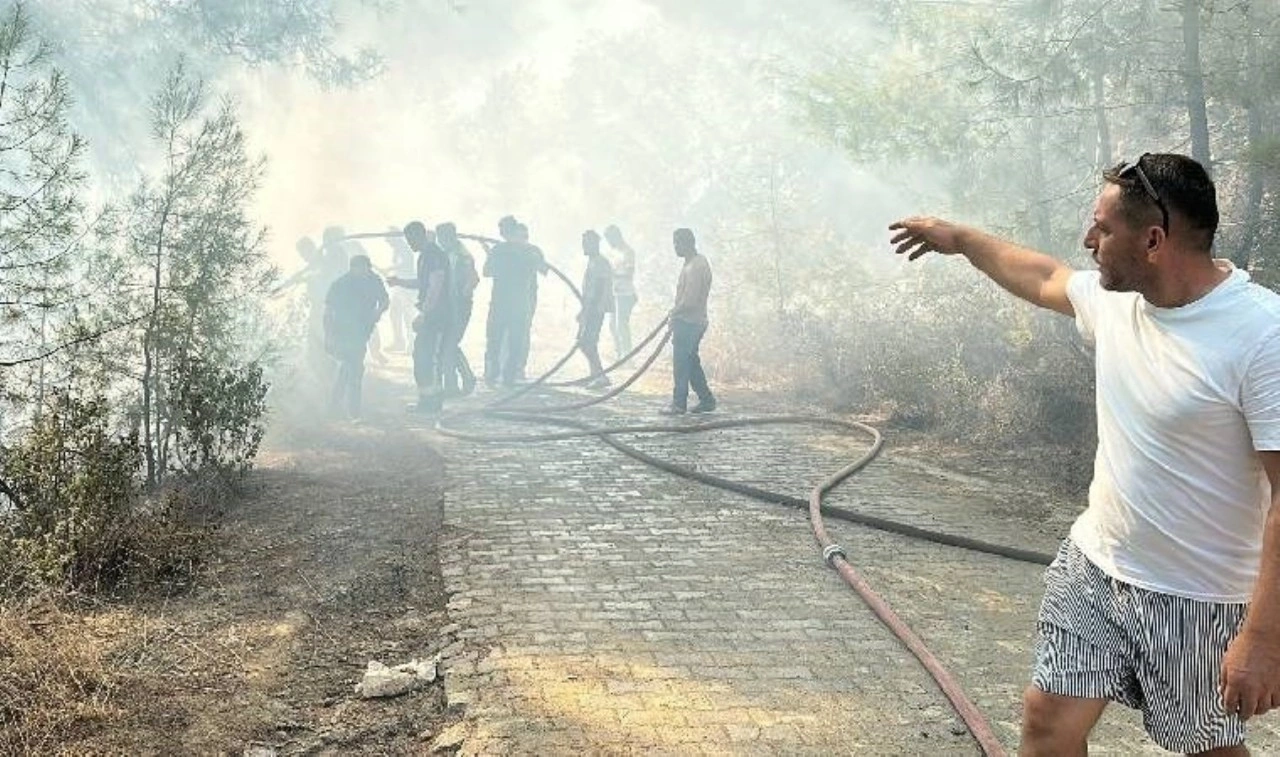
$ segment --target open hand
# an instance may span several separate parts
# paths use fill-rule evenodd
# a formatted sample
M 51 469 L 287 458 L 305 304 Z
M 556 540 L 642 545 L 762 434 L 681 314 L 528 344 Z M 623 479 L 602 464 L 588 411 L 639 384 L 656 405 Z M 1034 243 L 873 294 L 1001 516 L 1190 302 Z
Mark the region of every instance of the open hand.
M 889 230 L 898 232 L 889 241 L 896 246 L 896 254 L 907 254 L 909 260 L 914 260 L 928 252 L 935 252 L 948 255 L 961 253 L 961 226 L 937 218 L 914 216 L 896 222 L 889 226 Z
M 1280 639 L 1273 628 L 1266 633 L 1271 637 L 1246 630 L 1241 632 L 1229 645 L 1223 660 L 1219 689 L 1227 714 L 1237 714 L 1244 720 L 1280 706 Z

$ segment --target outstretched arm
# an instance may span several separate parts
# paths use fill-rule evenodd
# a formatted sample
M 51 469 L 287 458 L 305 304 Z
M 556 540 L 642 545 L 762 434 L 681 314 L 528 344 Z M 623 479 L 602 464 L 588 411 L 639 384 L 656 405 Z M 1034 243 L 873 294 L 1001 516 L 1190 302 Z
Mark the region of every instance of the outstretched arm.
M 304 281 L 308 275 L 312 274 L 313 270 L 311 266 L 306 266 L 275 286 L 270 291 L 270 295 L 274 296 Z
M 931 251 L 946 255 L 963 255 L 973 265 L 1006 290 L 1030 303 L 1070 316 L 1074 316 L 1074 309 L 1067 295 L 1067 282 L 1074 271 L 1053 257 L 999 238 L 974 228 L 930 217 L 911 217 L 892 224 L 889 230 L 898 232 L 890 241 L 897 246 L 897 254 L 907 254 L 909 261 Z

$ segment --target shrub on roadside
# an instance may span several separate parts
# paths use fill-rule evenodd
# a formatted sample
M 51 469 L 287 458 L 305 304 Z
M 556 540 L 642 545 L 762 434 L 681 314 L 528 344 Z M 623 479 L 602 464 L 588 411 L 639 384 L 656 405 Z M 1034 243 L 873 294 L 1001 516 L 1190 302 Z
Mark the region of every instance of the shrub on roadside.
M 28 431 L 7 448 L 0 462 L 0 475 L 15 495 L 0 513 L 0 594 L 18 595 L 51 590 L 57 592 L 88 592 L 117 588 L 128 578 L 139 582 L 183 574 L 193 565 L 205 528 L 191 525 L 189 500 L 175 490 L 160 496 L 144 497 L 139 476 L 141 453 L 136 434 L 120 435 L 112 432 L 109 409 L 101 398 L 84 401 L 62 394 L 55 396 Z
M 268 388 L 261 365 L 254 363 L 233 369 L 215 365 L 196 359 L 181 361 L 174 383 L 175 395 L 173 399 L 179 472 L 187 476 L 204 477 L 214 470 L 237 478 L 250 469 L 265 433 L 266 396 Z
M 773 313 L 755 313 L 760 323 L 747 323 L 735 331 L 751 338 L 736 341 L 730 332 L 716 337 L 731 344 L 721 349 L 740 363 L 763 365 L 801 397 L 817 399 L 835 408 L 882 414 L 894 425 L 935 433 L 946 438 L 1009 447 L 1031 444 L 1092 449 L 1093 432 L 1093 375 L 1090 359 L 1080 346 L 1069 321 L 1015 302 L 990 284 L 963 283 L 930 273 L 861 292 L 824 307 L 797 308 L 781 317 Z

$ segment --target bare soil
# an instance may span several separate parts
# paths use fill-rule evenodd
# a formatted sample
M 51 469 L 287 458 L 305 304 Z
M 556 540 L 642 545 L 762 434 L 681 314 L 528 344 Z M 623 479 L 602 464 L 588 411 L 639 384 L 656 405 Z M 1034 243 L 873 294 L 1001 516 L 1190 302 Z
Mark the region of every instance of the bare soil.
M 177 596 L 136 601 L 78 615 L 50 610 L 6 614 L 0 653 L 27 655 L 26 668 L 50 665 L 54 675 L 80 665 L 94 677 L 51 693 L 79 706 L 76 717 L 55 723 L 58 744 L 0 740 L 0 750 L 82 753 L 174 754 L 178 753 L 269 754 L 403 753 L 423 750 L 448 719 L 441 681 L 393 699 L 364 701 L 353 692 L 370 659 L 389 664 L 432 658 L 441 648 L 445 601 L 437 550 L 442 524 L 443 463 L 438 455 L 410 432 L 396 387 L 369 380 L 367 421 L 357 424 L 318 417 L 324 404 L 277 418 L 251 481 L 250 495 L 227 512 L 194 587 Z M 39 646 L 37 640 L 62 637 L 66 646 Z

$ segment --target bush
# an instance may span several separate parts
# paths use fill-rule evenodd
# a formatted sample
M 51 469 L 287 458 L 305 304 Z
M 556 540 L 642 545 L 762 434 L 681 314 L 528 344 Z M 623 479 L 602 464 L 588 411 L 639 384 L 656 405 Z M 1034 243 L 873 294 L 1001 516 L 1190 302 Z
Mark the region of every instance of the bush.
M 225 368 L 194 358 L 180 363 L 173 385 L 173 398 L 178 458 L 181 462 L 178 472 L 189 477 L 199 477 L 214 471 L 238 476 L 248 472 L 256 456 L 265 432 L 263 421 L 266 411 L 267 385 L 260 365 L 253 363 L 238 369 Z
M 67 591 L 94 591 L 118 587 L 127 576 L 142 581 L 189 573 L 206 529 L 188 526 L 190 503 L 176 491 L 144 499 L 139 478 L 142 454 L 136 434 L 116 435 L 110 431 L 109 412 L 103 399 L 81 401 L 66 395 L 57 395 L 28 431 L 7 451 L 0 463 L 0 475 L 16 497 L 0 517 L 0 594 L 21 594 L 44 590 Z
M 1068 320 L 1019 303 L 993 285 L 938 274 L 936 270 L 841 296 L 835 292 L 832 304 L 799 308 L 785 314 L 757 313 L 738 332 L 751 338 L 720 348 L 720 355 L 732 355 L 737 363 L 764 365 L 799 395 L 818 399 L 836 408 L 884 415 L 892 424 L 967 441 L 995 445 L 1047 444 L 1091 448 L 1093 435 L 1093 368 Z

